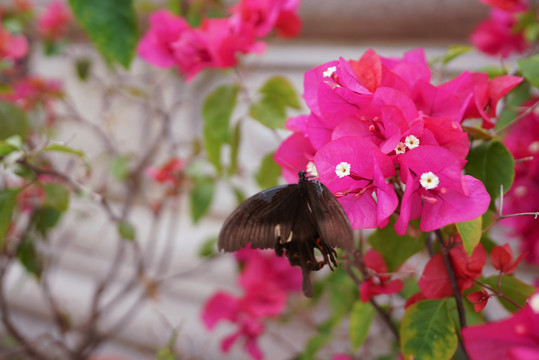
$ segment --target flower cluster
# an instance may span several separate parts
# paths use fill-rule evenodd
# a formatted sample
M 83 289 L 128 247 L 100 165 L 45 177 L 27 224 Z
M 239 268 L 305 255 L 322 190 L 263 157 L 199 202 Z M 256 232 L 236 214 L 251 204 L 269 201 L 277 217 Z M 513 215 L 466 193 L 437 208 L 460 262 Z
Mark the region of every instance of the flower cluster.
M 539 123 L 538 99 L 533 99 L 523 106 L 528 109 L 533 106 L 533 110 L 529 112 L 511 126 L 504 139 L 504 143 L 517 161 L 515 168 L 515 179 L 513 185 L 504 198 L 503 213 L 508 214 L 534 212 L 539 209 L 539 184 L 537 180 L 539 176 L 539 131 L 538 133 Z M 518 216 L 502 220 L 503 224 L 513 227 L 513 235 L 522 238 L 521 251 L 528 253 L 527 261 L 539 265 L 539 228 L 533 216 Z
M 45 40 L 50 41 L 58 40 L 67 34 L 69 22 L 72 20 L 72 15 L 70 10 L 62 0 L 55 0 L 48 5 L 44 13 L 38 18 L 37 23 L 40 34 Z
M 480 180 L 462 174 L 469 148 L 468 137 L 460 125 L 465 119 L 480 118 L 484 128 L 493 128 L 497 102 L 523 79 L 513 76 L 502 76 L 489 80 L 488 74 L 465 72 L 445 83 L 433 85 L 423 50 L 419 49 L 405 54 L 402 59 L 382 57 L 370 49 L 357 61 L 341 59 L 324 64 L 307 72 L 304 81 L 304 99 L 311 110 L 311 114 L 290 119 L 286 126 L 294 132 L 275 153 L 275 161 L 285 168 L 290 166 L 305 167 L 335 194 L 350 219 L 352 227 L 356 229 L 386 227 L 393 212 L 399 214 L 394 229 L 399 234 L 405 234 L 410 221 L 421 217 L 420 230 L 431 231 L 452 223 L 474 219 L 486 211 L 490 198 Z M 292 173 L 286 170 L 282 174 L 290 183 L 296 180 Z
M 254 359 L 263 359 L 263 354 L 256 341 L 264 332 L 264 319 L 281 315 L 285 309 L 287 297 L 289 293 L 301 291 L 302 278 L 300 269 L 291 267 L 285 258 L 277 257 L 273 251 L 262 251 L 246 248 L 237 252 L 237 259 L 240 263 L 242 270 L 238 281 L 245 293 L 239 297 L 220 291 L 213 295 L 206 304 L 203 311 L 202 318 L 206 326 L 211 330 L 220 320 L 227 320 L 234 323 L 238 326 L 238 330 L 223 340 L 221 346 L 223 351 L 227 352 L 236 341 L 243 340 L 246 352 Z
M 490 13 L 489 18 L 479 23 L 470 36 L 471 43 L 481 51 L 487 54 L 505 58 L 514 53 L 521 53 L 530 47 L 530 43 L 526 41 L 523 28 L 517 28 L 518 18 L 522 13 L 528 10 L 529 6 L 526 1 L 520 0 L 480 0 L 484 3 L 492 7 Z
M 403 289 L 403 281 L 399 279 L 391 279 L 386 265 L 380 253 L 373 249 L 369 249 L 364 255 L 363 259 L 367 270 L 369 272 L 369 276 L 365 281 L 361 283 L 360 290 L 360 297 L 363 302 L 367 302 L 374 296 L 382 294 L 392 294 L 397 293 Z
M 20 34 L 13 34 L 2 26 L 2 19 L 0 16 L 0 61 L 5 60 L 14 61 L 24 57 L 28 51 L 28 42 L 24 36 Z
M 241 0 L 239 4 L 229 8 L 231 15 L 227 18 L 210 18 L 204 19 L 199 27 L 194 28 L 184 19 L 165 10 L 160 10 L 152 14 L 150 21 L 150 28 L 144 36 L 138 46 L 138 54 L 146 61 L 156 66 L 168 68 L 174 67 L 189 80 L 202 70 L 208 68 L 229 68 L 236 65 L 238 53 L 256 53 L 264 51 L 265 45 L 257 40 L 262 37 L 267 36 L 274 27 L 281 36 L 292 37 L 299 33 L 301 22 L 296 13 L 300 0 Z

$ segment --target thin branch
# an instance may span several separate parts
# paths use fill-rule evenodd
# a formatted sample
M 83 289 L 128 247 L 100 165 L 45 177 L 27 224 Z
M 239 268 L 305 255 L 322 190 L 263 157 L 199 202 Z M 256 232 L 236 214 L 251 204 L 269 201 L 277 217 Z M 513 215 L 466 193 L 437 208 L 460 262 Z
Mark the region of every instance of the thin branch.
M 457 304 L 457 308 L 459 316 L 459 321 L 462 328 L 466 327 L 465 309 L 464 308 L 462 296 L 459 290 L 454 271 L 449 257 L 448 250 L 444 242 L 440 231 L 436 229 L 435 233 L 440 247 L 440 251 L 442 255 L 443 259 L 448 275 L 451 285 L 454 296 Z

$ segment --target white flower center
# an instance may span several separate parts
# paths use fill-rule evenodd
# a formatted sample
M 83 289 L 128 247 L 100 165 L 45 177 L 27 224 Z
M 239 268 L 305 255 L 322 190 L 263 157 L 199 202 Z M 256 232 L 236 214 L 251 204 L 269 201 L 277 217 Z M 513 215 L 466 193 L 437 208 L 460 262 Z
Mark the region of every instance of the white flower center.
M 439 179 L 434 173 L 430 172 L 426 172 L 421 175 L 420 179 L 420 183 L 424 188 L 428 190 L 436 188 L 439 184 Z
M 528 192 L 526 186 L 525 186 L 522 185 L 515 188 L 514 193 L 517 197 L 521 198 L 525 196 L 527 193 Z
M 395 149 L 396 154 L 404 154 L 406 150 L 406 144 L 405 144 L 402 142 L 401 142 L 395 147 L 394 151 Z
M 535 293 L 535 294 L 531 296 L 529 300 L 529 304 L 532 310 L 537 314 L 539 314 L 539 293 Z
M 405 143 L 408 148 L 411 149 L 418 147 L 420 143 L 419 139 L 413 135 L 410 135 L 405 138 Z
M 337 68 L 336 66 L 331 66 L 333 67 L 329 67 L 327 70 L 323 72 L 323 76 L 326 77 L 330 77 L 336 72 Z
M 341 178 L 350 175 L 350 171 L 351 167 L 349 163 L 345 162 L 340 162 L 336 167 L 335 171 L 338 177 Z
M 531 152 L 529 153 L 535 154 L 539 153 L 539 141 L 534 141 L 529 145 L 528 150 Z
M 306 168 L 307 173 L 314 177 L 318 177 L 318 172 L 315 165 L 311 160 L 307 165 Z

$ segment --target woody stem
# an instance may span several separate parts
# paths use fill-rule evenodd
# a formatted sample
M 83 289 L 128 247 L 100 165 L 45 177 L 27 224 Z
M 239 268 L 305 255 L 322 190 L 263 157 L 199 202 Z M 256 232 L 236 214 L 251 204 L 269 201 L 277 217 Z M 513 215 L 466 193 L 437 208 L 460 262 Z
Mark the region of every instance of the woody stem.
M 465 311 L 461 294 L 459 290 L 454 271 L 450 261 L 448 249 L 445 244 L 443 240 L 441 232 L 437 229 L 435 232 L 440 248 L 440 251 L 442 255 L 443 259 L 448 275 L 454 296 L 457 304 L 457 308 L 459 317 L 459 321 L 462 328 L 466 327 Z

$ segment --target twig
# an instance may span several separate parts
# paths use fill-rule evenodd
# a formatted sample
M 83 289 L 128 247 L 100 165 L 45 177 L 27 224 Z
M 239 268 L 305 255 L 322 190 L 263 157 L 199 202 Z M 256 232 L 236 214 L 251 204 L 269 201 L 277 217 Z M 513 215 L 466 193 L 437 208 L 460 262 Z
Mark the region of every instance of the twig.
M 448 250 L 443 240 L 440 230 L 435 230 L 436 237 L 440 246 L 440 250 L 448 275 L 451 285 L 454 296 L 457 304 L 457 308 L 459 316 L 459 321 L 462 328 L 466 327 L 465 311 L 461 294 L 459 290 L 454 271 L 448 254 Z

